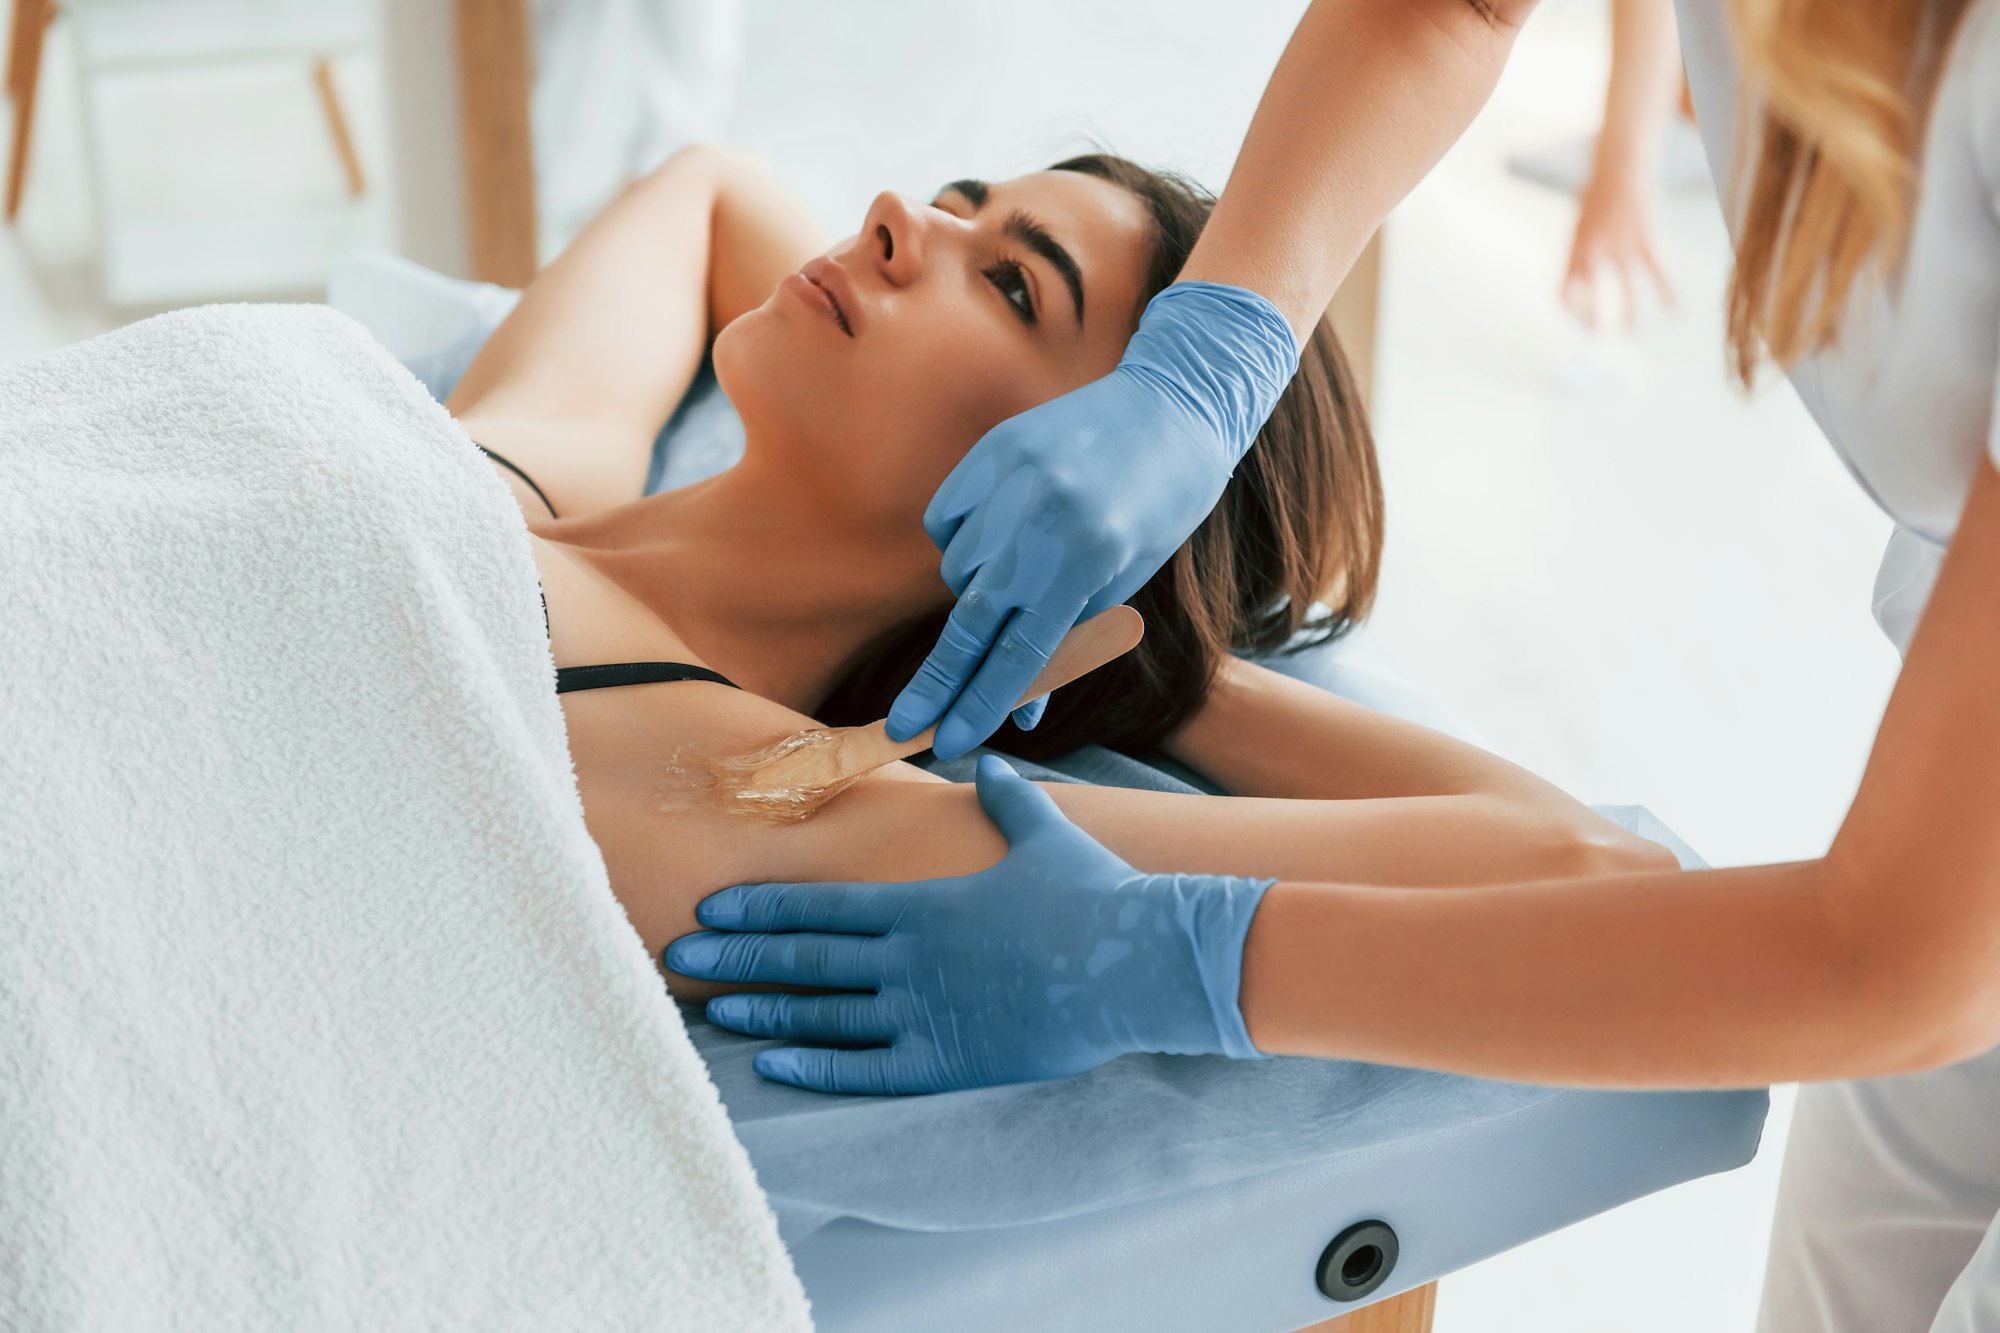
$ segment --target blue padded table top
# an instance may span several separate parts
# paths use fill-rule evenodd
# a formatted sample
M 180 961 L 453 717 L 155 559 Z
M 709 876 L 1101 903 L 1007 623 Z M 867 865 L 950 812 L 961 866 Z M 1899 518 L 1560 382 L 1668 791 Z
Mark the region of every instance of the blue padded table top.
M 1611 1111 L 1676 1094 L 1609 1094 L 1475 1079 L 1412 1069 L 1301 1057 L 1236 1062 L 1223 1057 L 1129 1056 L 1072 1079 L 909 1098 L 830 1097 L 773 1083 L 753 1074 L 751 1056 L 778 1043 L 726 1032 L 683 1005 L 683 1014 L 790 1244 L 842 1217 L 913 1231 L 983 1230 L 1042 1223 L 1212 1187 L 1347 1154 L 1373 1152 L 1445 1131 L 1485 1130 L 1505 1122 L 1524 1124 L 1591 1104 Z
M 1742 1165 L 1755 1154 L 1766 1110 L 1765 1093 L 1607 1094 L 1566 1091 L 1495 1117 L 1468 1122 L 1428 1119 L 1366 1146 L 1325 1142 L 1319 1155 L 1291 1168 L 1044 1223 L 978 1231 L 918 1232 L 849 1219 L 830 1222 L 790 1248 L 822 1333 L 1018 1333 L 1289 1333 L 1411 1289 L 1556 1229 L 1679 1182 Z M 1387 1222 L 1396 1231 L 1401 1252 L 1386 1284 L 1356 1304 L 1337 1304 L 1315 1286 L 1315 1268 L 1329 1241 L 1363 1220 Z M 1684 1280 L 1662 1257 L 1661 1281 Z
M 1551 1089 L 1347 1062 L 1289 1058 L 1238 1062 L 1222 1057 L 1129 1056 L 1072 1079 L 907 1098 L 831 1097 L 771 1083 L 750 1071 L 751 1056 L 777 1042 L 746 1038 L 712 1026 L 686 1006 L 682 1012 L 791 1245 L 841 1217 L 914 1231 L 978 1230 L 1042 1223 L 1245 1179 L 1341 1153 L 1369 1150 L 1446 1126 L 1474 1126 L 1509 1118 L 1563 1093 Z

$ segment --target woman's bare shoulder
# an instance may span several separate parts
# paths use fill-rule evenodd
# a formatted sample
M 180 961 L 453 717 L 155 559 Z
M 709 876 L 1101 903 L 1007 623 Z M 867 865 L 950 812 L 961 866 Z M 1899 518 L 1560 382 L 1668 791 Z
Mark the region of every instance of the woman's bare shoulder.
M 590 553 L 558 537 L 564 525 L 544 519 L 529 522 L 531 549 L 547 606 L 552 653 L 557 667 L 638 661 L 672 661 L 707 667 L 714 666 L 696 655 L 673 626 L 590 557 Z
M 503 402 L 484 402 L 454 413 L 461 430 L 485 448 L 502 455 L 533 479 L 563 519 L 586 517 L 642 498 L 652 457 L 653 436 L 591 420 L 542 421 L 509 411 Z M 549 508 L 519 476 L 497 463 L 491 464 L 516 491 L 531 522 L 549 519 Z

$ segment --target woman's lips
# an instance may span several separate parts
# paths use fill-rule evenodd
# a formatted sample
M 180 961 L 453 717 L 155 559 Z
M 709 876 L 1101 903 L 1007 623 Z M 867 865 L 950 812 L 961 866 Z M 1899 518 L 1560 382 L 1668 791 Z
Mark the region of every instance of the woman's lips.
M 852 331 L 838 305 L 829 292 L 801 274 L 795 273 L 783 279 L 780 285 L 783 290 L 822 311 L 848 336 L 852 337 Z
M 786 279 L 787 283 L 798 280 L 793 293 L 819 306 L 829 314 L 847 336 L 854 337 L 856 332 L 855 317 L 859 312 L 854 289 L 846 274 L 831 261 L 822 256 L 809 261 L 793 278 Z

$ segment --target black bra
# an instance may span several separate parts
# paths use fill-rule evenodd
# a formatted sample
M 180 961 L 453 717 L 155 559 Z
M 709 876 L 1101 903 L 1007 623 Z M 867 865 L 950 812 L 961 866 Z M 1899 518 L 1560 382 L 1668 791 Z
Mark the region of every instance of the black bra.
M 553 518 L 558 516 L 552 503 L 536 482 L 512 461 L 474 441 L 475 445 L 491 459 L 511 471 L 528 485 L 541 500 Z
M 706 682 L 741 688 L 721 674 L 707 668 L 680 662 L 622 662 L 557 668 L 556 693 L 562 693 L 648 683 L 677 682 Z M 553 505 L 537 483 L 513 462 L 474 441 L 483 453 L 521 478 L 543 502 L 553 517 L 558 517 Z M 546 633 L 549 626 L 545 594 L 543 600 Z
M 646 683 L 673 682 L 709 682 L 737 688 L 734 682 L 713 670 L 690 664 L 674 662 L 625 662 L 557 668 L 557 694 Z

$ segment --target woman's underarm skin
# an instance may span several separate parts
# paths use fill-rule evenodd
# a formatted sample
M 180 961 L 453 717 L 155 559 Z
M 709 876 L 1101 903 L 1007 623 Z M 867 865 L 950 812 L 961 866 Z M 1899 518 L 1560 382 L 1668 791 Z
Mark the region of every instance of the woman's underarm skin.
M 1621 1087 L 1705 1087 L 1890 1075 L 1965 1059 L 2000 1044 L 2000 699 L 1990 665 L 2000 659 L 2000 475 L 1984 463 L 1887 711 L 1853 806 L 1827 856 L 1816 861 L 1689 874 L 1653 873 L 1434 894 L 1342 885 L 1279 884 L 1265 896 L 1246 943 L 1242 1006 L 1253 1041 L 1267 1051 L 1365 1059 L 1503 1078 Z

